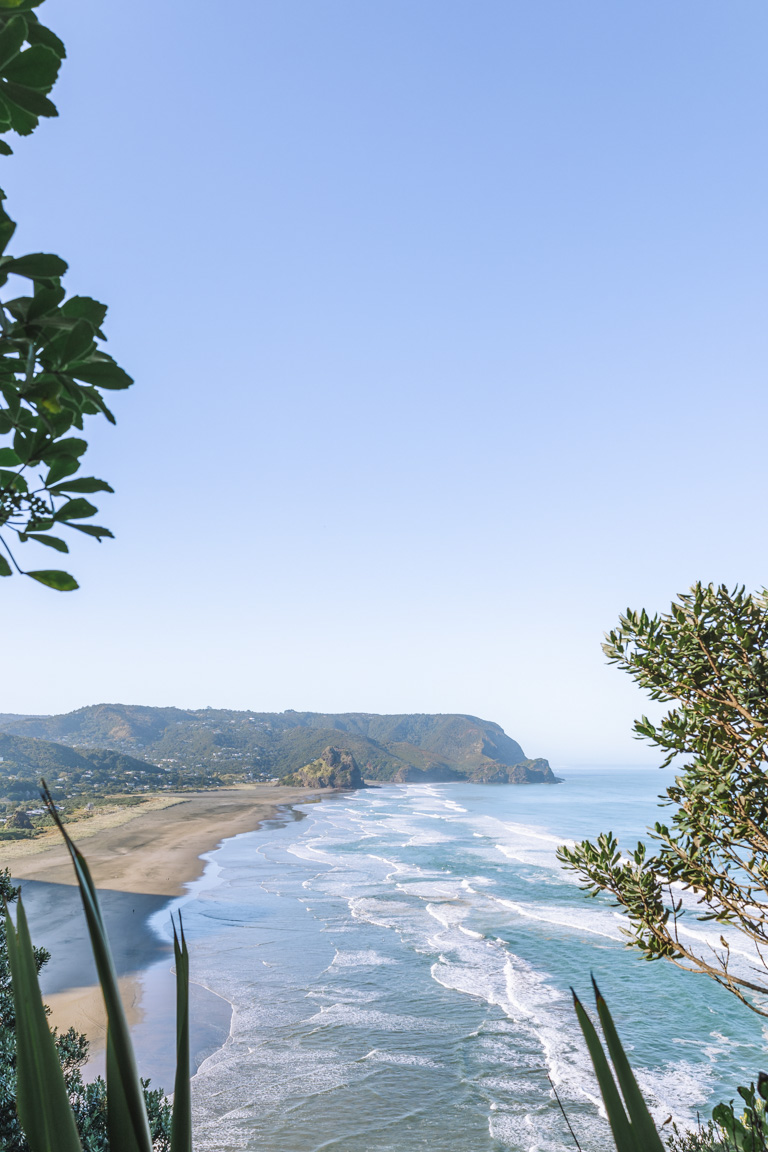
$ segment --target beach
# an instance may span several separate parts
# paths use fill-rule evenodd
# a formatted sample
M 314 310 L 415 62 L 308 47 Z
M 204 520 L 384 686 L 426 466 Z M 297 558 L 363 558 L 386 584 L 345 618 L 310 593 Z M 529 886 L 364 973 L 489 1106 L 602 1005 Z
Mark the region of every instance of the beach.
M 171 965 L 170 950 L 147 925 L 148 918 L 184 891 L 185 885 L 201 876 L 205 864 L 200 855 L 212 850 L 228 837 L 256 829 L 263 820 L 275 816 L 282 805 L 311 801 L 317 795 L 305 789 L 266 785 L 252 785 L 205 791 L 154 795 L 135 807 L 103 811 L 68 825 L 69 834 L 85 855 L 97 888 L 129 1022 L 135 1025 L 142 1019 L 142 972 L 167 958 L 168 971 Z M 52 957 L 41 973 L 41 986 L 54 1025 L 62 1029 L 73 1026 L 87 1034 L 95 1056 L 104 1047 L 105 1019 L 71 860 L 56 829 L 35 840 L 0 844 L 0 869 L 8 868 L 15 882 L 20 883 L 34 945 L 47 948 Z M 200 1001 L 198 1049 L 207 1051 L 227 1029 L 229 1007 L 202 990 L 194 991 Z

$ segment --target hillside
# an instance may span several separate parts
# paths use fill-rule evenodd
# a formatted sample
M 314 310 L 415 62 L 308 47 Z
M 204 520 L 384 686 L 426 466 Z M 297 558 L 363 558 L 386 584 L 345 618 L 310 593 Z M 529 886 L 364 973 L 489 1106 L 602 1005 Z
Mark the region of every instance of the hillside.
M 16 801 L 39 799 L 39 780 L 44 777 L 55 793 L 89 793 L 145 790 L 167 782 L 167 773 L 154 765 L 122 753 L 104 749 L 76 749 L 46 740 L 12 735 L 0 731 L 0 800 Z
M 30 739 L 50 741 L 76 748 L 85 757 L 94 749 L 110 749 L 158 766 L 179 782 L 189 777 L 261 779 L 281 778 L 314 763 L 329 746 L 351 754 L 366 778 L 381 781 L 451 780 L 464 779 L 493 783 L 557 782 L 545 760 L 527 760 L 521 747 L 495 723 L 464 714 L 415 714 L 383 715 L 363 713 L 328 714 L 304 712 L 261 713 L 214 709 L 190 710 L 101 703 L 59 716 L 0 716 L 0 731 Z

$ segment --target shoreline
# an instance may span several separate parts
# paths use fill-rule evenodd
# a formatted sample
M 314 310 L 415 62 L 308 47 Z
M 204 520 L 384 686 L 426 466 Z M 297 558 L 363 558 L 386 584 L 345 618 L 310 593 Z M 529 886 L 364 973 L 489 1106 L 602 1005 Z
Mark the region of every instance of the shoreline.
M 256 829 L 294 804 L 318 802 L 322 795 L 314 790 L 267 785 L 255 785 L 149 797 L 147 803 L 68 824 L 67 832 L 84 853 L 97 888 L 129 1025 L 138 1028 L 144 1019 L 143 998 L 175 999 L 171 947 L 149 927 L 149 918 L 187 891 L 187 886 L 201 877 L 207 863 L 200 857 L 215 850 L 225 839 Z M 35 840 L 1 844 L 0 869 L 8 868 L 15 883 L 20 883 L 34 945 L 46 948 L 52 957 L 39 976 L 43 998 L 51 1009 L 50 1024 L 64 1031 L 71 1026 L 86 1034 L 91 1046 L 87 1077 L 102 1071 L 106 1021 L 71 861 L 57 830 Z M 196 984 L 190 992 L 197 1005 L 196 1065 L 224 1042 L 229 1031 L 230 1007 Z

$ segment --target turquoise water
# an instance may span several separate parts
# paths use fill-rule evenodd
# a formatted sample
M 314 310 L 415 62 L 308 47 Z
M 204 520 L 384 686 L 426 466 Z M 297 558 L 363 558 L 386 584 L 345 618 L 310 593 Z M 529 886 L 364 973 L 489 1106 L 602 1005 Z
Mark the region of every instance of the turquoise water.
M 629 847 L 657 815 L 656 797 L 671 776 L 656 769 L 561 770 L 565 783 L 555 786 L 394 785 L 301 805 L 295 815 L 230 840 L 211 856 L 205 877 L 181 903 L 191 947 L 193 978 L 234 1005 L 231 1034 L 225 1045 L 204 1062 L 194 1081 L 198 1150 L 270 1148 L 270 1152 L 407 1152 L 424 1148 L 466 1152 L 573 1148 L 547 1078 L 551 1076 L 584 1149 L 612 1147 L 567 989 L 573 985 L 586 1000 L 594 971 L 638 1071 L 638 1077 L 657 1118 L 690 1122 L 761 1067 L 764 1038 L 761 1021 L 711 982 L 663 963 L 648 964 L 624 946 L 618 914 L 606 900 L 589 901 L 554 859 L 558 843 L 612 829 Z

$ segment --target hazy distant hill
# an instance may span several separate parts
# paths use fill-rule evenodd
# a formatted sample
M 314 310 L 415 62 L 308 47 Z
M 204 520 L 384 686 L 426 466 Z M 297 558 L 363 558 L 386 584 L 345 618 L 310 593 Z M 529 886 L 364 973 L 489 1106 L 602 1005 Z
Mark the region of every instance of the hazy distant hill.
M 305 712 L 261 713 L 214 709 L 190 710 L 101 703 L 60 716 L 42 717 L 0 716 L 0 730 L 20 736 L 58 742 L 83 750 L 91 748 L 111 749 L 136 756 L 183 777 L 186 773 L 215 772 L 217 776 L 282 777 L 316 761 L 329 746 L 351 753 L 367 778 L 382 780 L 436 780 L 469 779 L 487 782 L 555 782 L 546 760 L 527 760 L 521 747 L 496 724 L 473 716 L 452 714 L 381 715 L 361 713 L 327 714 Z

